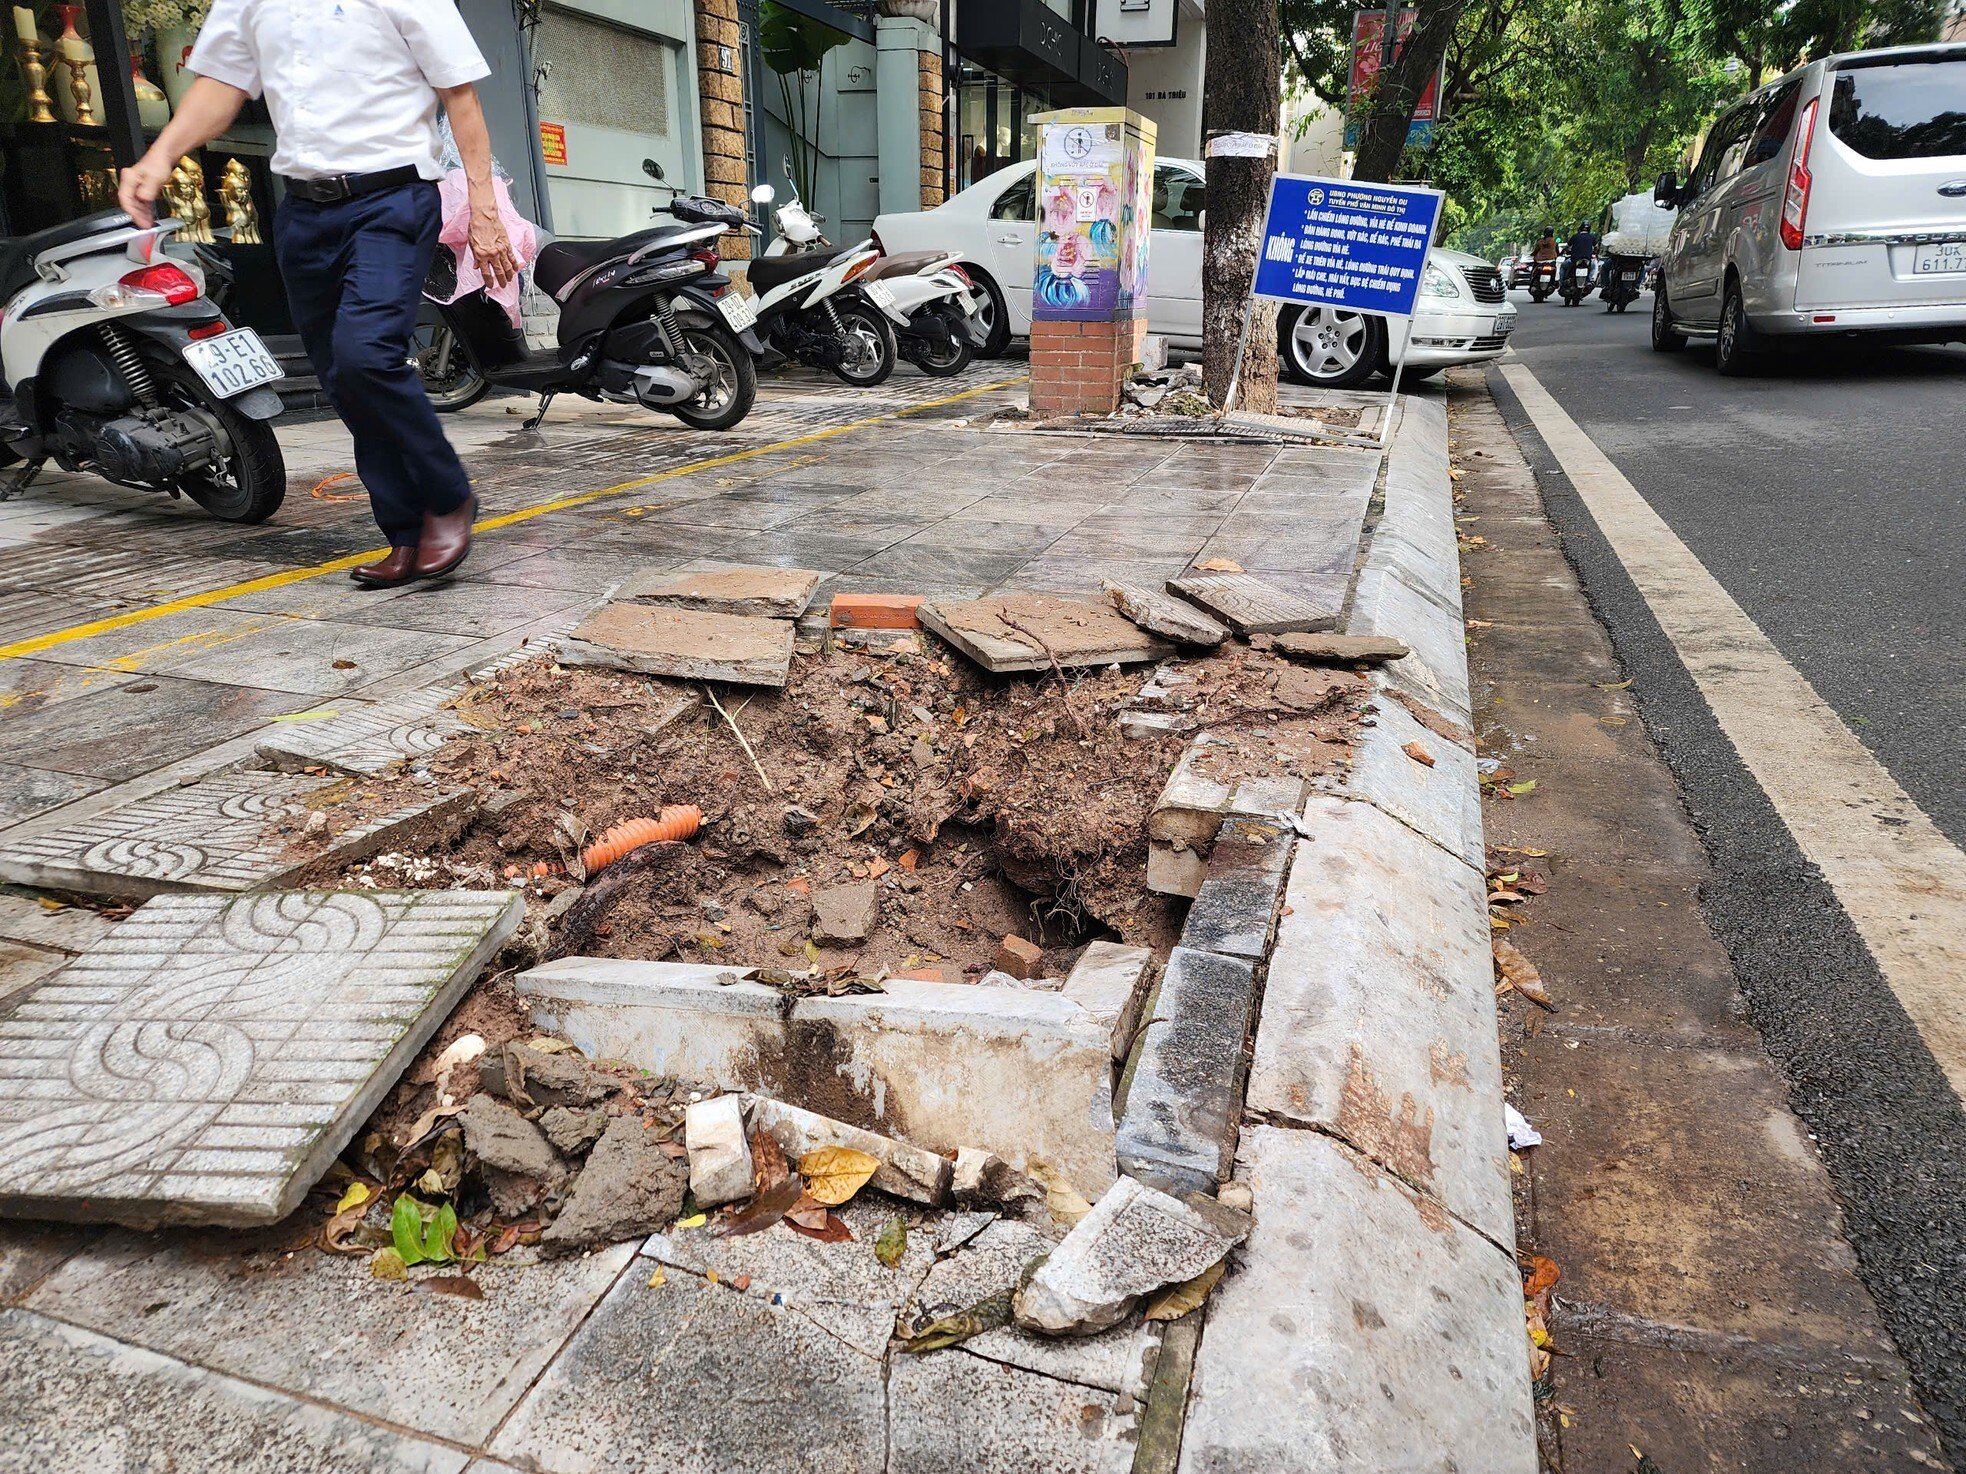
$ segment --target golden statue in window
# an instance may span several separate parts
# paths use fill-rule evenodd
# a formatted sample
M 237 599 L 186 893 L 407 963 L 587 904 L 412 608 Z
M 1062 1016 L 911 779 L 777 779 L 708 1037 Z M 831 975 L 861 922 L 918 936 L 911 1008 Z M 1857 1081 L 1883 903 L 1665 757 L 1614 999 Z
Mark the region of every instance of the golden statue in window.
M 174 217 L 186 224 L 179 237 L 188 242 L 210 244 L 215 240 L 211 225 L 210 208 L 205 197 L 205 181 L 202 167 L 196 158 L 186 155 L 174 168 L 164 191 Z
M 226 221 L 231 229 L 231 241 L 236 245 L 258 245 L 264 243 L 257 220 L 256 207 L 252 198 L 249 172 L 241 160 L 235 157 L 229 160 L 224 168 L 218 194 L 226 213 Z

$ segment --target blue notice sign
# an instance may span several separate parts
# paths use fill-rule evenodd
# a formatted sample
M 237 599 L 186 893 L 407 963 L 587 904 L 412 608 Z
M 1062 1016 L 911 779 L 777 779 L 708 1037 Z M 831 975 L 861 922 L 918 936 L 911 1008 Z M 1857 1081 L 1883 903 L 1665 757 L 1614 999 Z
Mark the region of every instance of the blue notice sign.
M 1407 316 L 1413 312 L 1424 266 L 1442 204 L 1439 190 L 1279 174 L 1273 179 L 1254 287 L 1255 296 L 1300 303 L 1322 303 L 1380 315 Z

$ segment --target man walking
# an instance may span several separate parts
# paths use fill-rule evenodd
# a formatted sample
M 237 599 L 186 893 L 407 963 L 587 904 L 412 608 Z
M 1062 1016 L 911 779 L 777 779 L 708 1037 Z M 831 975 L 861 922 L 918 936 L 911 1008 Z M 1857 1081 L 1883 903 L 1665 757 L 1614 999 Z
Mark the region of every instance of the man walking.
M 477 502 L 410 361 L 409 343 L 440 227 L 437 107 L 442 101 L 467 174 L 471 214 L 469 248 L 492 286 L 504 285 L 518 270 L 494 193 L 489 135 L 473 83 L 490 71 L 451 0 L 215 0 L 187 65 L 197 78 L 148 153 L 120 176 L 119 203 L 140 225 L 151 223 L 153 203 L 179 158 L 225 131 L 247 99 L 265 94 L 277 133 L 272 165 L 286 192 L 275 222 L 274 246 L 296 325 L 328 398 L 353 436 L 357 469 L 391 549 L 383 559 L 351 571 L 365 586 L 390 587 L 452 573 L 468 555 Z

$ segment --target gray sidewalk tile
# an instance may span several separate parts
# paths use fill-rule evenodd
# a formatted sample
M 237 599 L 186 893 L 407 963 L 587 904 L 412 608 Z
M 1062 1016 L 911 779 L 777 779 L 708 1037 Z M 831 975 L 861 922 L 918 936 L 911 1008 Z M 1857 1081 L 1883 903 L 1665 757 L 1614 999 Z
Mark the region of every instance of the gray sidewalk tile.
M 537 589 L 481 582 L 467 576 L 445 584 L 413 584 L 401 592 L 353 604 L 336 616 L 339 622 L 478 638 L 499 635 L 546 617 L 583 609 L 595 596 L 576 590 Z
M 53 977 L 12 1001 L 0 1023 L 0 1160 L 8 1164 L 0 1215 L 89 1221 L 269 1223 L 289 1213 L 350 1138 L 518 922 L 522 904 L 505 892 L 264 893 L 240 898 L 172 896 L 151 901 Z
M 0 1310 L 0 1360 L 7 1368 L 6 1396 L 0 1400 L 0 1467 L 50 1474 L 102 1474 L 165 1469 L 186 1474 L 459 1474 L 468 1456 L 457 1450 L 370 1425 L 359 1419 L 20 1311 Z
M 366 1255 L 310 1254 L 293 1261 L 268 1248 L 217 1274 L 208 1243 L 188 1235 L 146 1236 L 115 1232 L 68 1261 L 28 1299 L 31 1308 L 110 1336 L 454 1441 L 477 1444 L 487 1440 L 634 1256 L 633 1244 L 620 1244 L 585 1256 L 521 1265 L 501 1260 L 473 1268 L 484 1298 L 419 1293 L 409 1284 L 384 1285 L 371 1278 Z
M 0 829 L 10 827 L 105 787 L 109 781 L 9 763 L 0 763 Z
M 773 1306 L 761 1295 L 710 1284 L 690 1273 L 670 1269 L 652 1286 L 650 1260 L 632 1263 L 511 1416 L 490 1447 L 499 1458 L 536 1461 L 559 1474 L 660 1468 L 663 1474 L 780 1474 L 797 1469 L 825 1470 L 829 1474 L 883 1474 L 888 1467 L 885 1373 L 881 1362 L 855 1349 L 794 1309 Z
M 959 1348 L 920 1356 L 897 1356 L 889 1380 L 889 1474 L 1123 1474 L 1131 1468 L 1139 1424 L 1135 1400 L 1003 1365 Z
M 1345 1470 L 1347 1474 L 1394 1474 L 1451 1467 L 1463 1474 L 1531 1474 L 1538 1467 L 1529 1393 L 1520 1280 L 1513 1258 L 1329 1138 L 1312 1131 L 1251 1127 L 1238 1160 L 1258 1204 L 1254 1231 L 1207 1307 L 1179 1467 L 1184 1474 L 1248 1474 L 1252 1471 Z
M 34 712 L 8 712 L 0 721 L 0 762 L 29 765 L 103 783 L 126 780 L 250 730 L 307 702 L 293 693 L 169 676 L 136 674 L 130 680 Z

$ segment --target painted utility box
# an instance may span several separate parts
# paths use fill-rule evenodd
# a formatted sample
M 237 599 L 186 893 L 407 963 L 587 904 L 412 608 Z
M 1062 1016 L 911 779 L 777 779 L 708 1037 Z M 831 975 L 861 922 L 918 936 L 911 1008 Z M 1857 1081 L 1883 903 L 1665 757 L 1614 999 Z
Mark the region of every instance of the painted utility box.
M 1154 122 L 1123 107 L 1066 109 L 1037 115 L 1038 153 L 1034 200 L 1036 253 L 1033 265 L 1031 407 L 1044 414 L 1109 413 L 1116 408 L 1128 368 L 1138 360 L 1145 331 L 1155 130 Z

